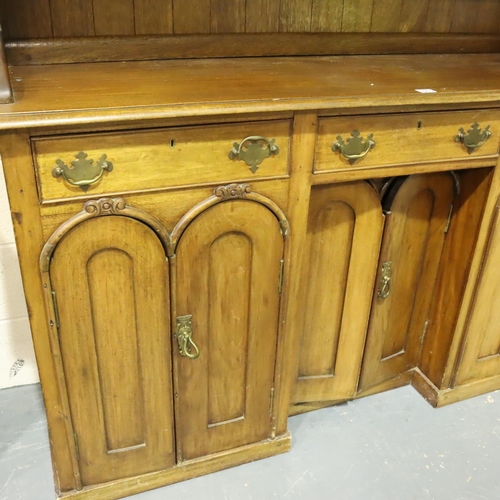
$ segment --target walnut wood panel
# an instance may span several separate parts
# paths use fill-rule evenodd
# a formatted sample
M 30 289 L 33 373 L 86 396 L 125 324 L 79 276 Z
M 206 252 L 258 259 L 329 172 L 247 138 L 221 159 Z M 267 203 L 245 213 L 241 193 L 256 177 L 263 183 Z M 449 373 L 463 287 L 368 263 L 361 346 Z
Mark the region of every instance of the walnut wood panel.
M 379 166 L 398 166 L 417 162 L 469 159 L 475 156 L 493 156 L 498 154 L 498 149 L 500 126 L 500 114 L 496 111 L 441 113 L 412 114 L 363 117 L 359 116 L 321 119 L 320 123 L 315 172 L 358 169 Z M 366 140 L 368 135 L 372 134 L 376 145 L 367 155 L 351 164 L 349 160 L 339 152 L 332 151 L 332 146 L 340 135 L 345 143 L 351 139 L 353 131 L 359 131 L 362 138 Z M 467 132 L 478 121 L 483 130 L 490 124 L 493 136 L 471 154 L 461 143 L 454 141 L 461 127 Z
M 76 37 L 95 36 L 95 31 L 93 4 L 93 0 L 50 0 L 53 37 Z M 9 14 L 7 14 L 6 18 L 8 23 Z M 29 11 L 24 14 L 30 16 Z
M 263 58 L 144 62 L 27 66 L 12 68 L 13 95 L 23 95 L 14 103 L 0 108 L 0 128 L 25 127 L 77 124 L 115 122 L 148 119 L 225 115 L 238 113 L 328 109 L 342 110 L 353 106 L 380 109 L 381 104 L 400 107 L 422 105 L 475 106 L 479 103 L 495 107 L 499 102 L 500 54 L 477 54 L 473 55 L 350 56 L 307 58 Z M 420 88 L 423 79 L 438 92 L 431 94 L 420 94 L 413 89 Z M 481 119 L 494 116 L 485 111 L 462 116 Z M 484 145 L 483 152 L 498 148 L 493 138 Z M 474 122 L 460 120 L 456 125 L 468 127 Z M 387 144 L 397 143 L 393 134 L 387 137 Z M 114 79 L 102 79 L 104 73 L 114 74 Z M 452 143 L 457 131 L 449 129 Z M 336 66 L 342 66 L 343 72 L 331 70 Z M 456 123 L 450 114 L 448 125 Z M 324 144 L 326 155 L 332 146 Z M 419 156 L 425 149 L 420 148 L 414 153 Z M 381 147 L 370 152 L 376 156 Z M 498 133 L 492 121 L 492 133 Z M 388 153 L 391 158 L 395 152 L 391 148 Z M 427 126 L 420 130 L 425 136 Z M 435 137 L 428 137 L 433 145 Z M 434 152 L 433 146 L 424 146 Z M 462 147 L 453 142 L 455 149 Z M 55 86 L 58 98 L 54 99 Z M 410 128 L 418 128 L 414 122 Z
M 173 32 L 173 3 L 162 0 L 134 0 L 135 20 L 135 31 L 136 35 L 158 35 L 169 34 Z
M 342 26 L 343 0 L 313 0 L 312 4 L 311 19 L 311 32 L 341 32 Z
M 498 2 L 491 0 L 326 0 L 264 0 L 245 2 L 238 0 L 234 9 L 227 9 L 220 0 L 164 0 L 165 7 L 159 6 L 158 0 L 143 0 L 132 2 L 109 1 L 106 13 L 100 9 L 101 0 L 2 0 L 2 20 L 7 26 L 10 37 L 25 38 L 60 36 L 92 36 L 100 31 L 99 25 L 108 19 L 111 33 L 123 32 L 133 28 L 133 33 L 162 34 L 166 32 L 164 22 L 159 21 L 150 14 L 144 16 L 145 8 L 159 14 L 171 11 L 169 23 L 175 33 L 241 32 L 313 32 L 318 31 L 371 32 L 382 31 L 391 32 L 424 31 L 477 33 L 500 32 L 500 26 L 495 21 L 498 14 Z M 43 13 L 42 18 L 34 17 L 33 13 Z M 221 8 L 228 11 L 221 18 Z M 318 7 L 324 19 L 319 19 Z M 260 10 L 261 15 L 257 16 L 256 9 Z M 62 19 L 67 21 L 65 25 L 61 25 Z M 34 18 L 38 22 L 28 22 Z
M 210 7 L 211 0 L 172 0 L 173 8 L 173 33 L 180 34 L 209 33 L 211 28 L 210 17 L 211 14 Z
M 303 314 L 302 332 L 298 376 L 292 401 L 297 402 L 338 400 L 352 397 L 356 389 L 369 313 L 383 226 L 382 208 L 375 190 L 365 182 L 314 187 L 311 194 L 306 248 L 307 262 L 303 271 L 302 296 L 300 301 Z
M 499 293 L 498 262 L 500 247 L 499 239 L 500 203 L 497 202 L 494 211 L 494 215 L 491 225 L 489 238 L 477 282 L 473 300 L 465 330 L 465 345 L 461 361 L 456 378 L 456 384 L 461 385 L 494 376 L 500 374 L 500 338 L 498 326 L 500 319 L 500 310 L 497 299 Z
M 448 359 L 456 322 L 461 305 L 485 204 L 491 181 L 492 172 L 490 168 L 457 172 L 460 182 L 460 192 L 454 203 L 453 215 L 443 251 L 442 262 L 448 264 L 440 266 L 429 317 L 429 323 L 420 355 L 419 368 L 428 379 L 439 389 L 444 389 L 442 382 L 444 372 Z
M 375 290 L 359 387 L 361 391 L 394 377 L 416 366 L 430 308 L 446 235 L 447 223 L 454 197 L 453 177 L 447 173 L 409 176 L 398 190 L 387 213 L 383 242 L 378 269 L 379 282 Z M 380 296 L 383 291 L 381 287 L 384 263 L 391 263 L 391 273 L 387 297 Z M 389 191 L 386 196 L 393 196 Z
M 94 27 L 95 35 L 100 36 L 135 35 L 134 4 L 134 0 L 93 0 Z
M 106 172 L 100 181 L 89 188 L 88 195 L 123 192 L 131 189 L 138 190 L 216 182 L 225 183 L 236 180 L 283 176 L 288 174 L 290 121 L 270 121 L 202 127 L 190 127 L 141 132 L 36 139 L 33 144 L 42 201 L 62 199 L 83 195 L 81 188 L 70 185 L 60 177 L 56 179 L 52 174 L 57 159 L 61 159 L 66 165 L 70 165 L 78 152 L 83 151 L 96 163 L 103 154 L 107 155 L 106 161 L 113 162 L 113 172 Z M 254 174 L 245 162 L 228 159 L 228 154 L 235 142 L 240 143 L 247 137 L 257 135 L 273 139 L 280 148 L 279 154 L 266 159 L 260 165 Z
M 245 12 L 246 0 L 233 0 L 230 4 L 225 0 L 211 0 L 210 27 L 212 33 L 234 33 L 245 32 Z
M 85 221 L 70 231 L 56 248 L 50 268 L 52 289 L 56 293 L 60 324 L 59 341 L 79 457 L 80 472 L 85 486 L 164 469 L 174 465 L 173 413 L 170 371 L 168 265 L 161 242 L 149 227 L 133 219 L 114 216 Z
M 175 272 L 175 316 L 192 315 L 193 339 L 200 351 L 200 357 L 194 360 L 181 356 L 175 348 L 174 362 L 178 411 L 177 418 L 178 457 L 180 461 L 194 458 L 267 439 L 271 436 L 271 405 L 278 326 L 279 306 L 280 299 L 278 289 L 281 260 L 283 256 L 283 239 L 277 219 L 272 212 L 259 203 L 246 200 L 236 200 L 218 204 L 201 213 L 187 228 L 181 237 L 177 248 Z
M 6 42 L 9 65 L 31 65 L 85 62 L 99 62 L 204 58 L 270 56 L 299 56 L 381 54 L 425 54 L 456 53 L 466 54 L 499 52 L 500 48 L 500 37 L 495 35 L 432 34 L 329 33 L 322 32 L 313 34 L 301 33 L 213 34 L 155 36 L 134 36 L 94 37 L 12 40 Z M 170 28 L 166 13 L 155 18 L 165 32 Z M 318 25 L 327 21 L 331 26 L 338 18 L 327 16 L 317 20 Z M 268 23 L 278 23 L 277 15 L 269 18 Z M 259 2 L 251 2 L 252 6 L 259 12 Z M 313 8 L 313 16 L 319 15 L 319 7 Z M 142 26 L 146 21 L 141 20 L 135 21 Z M 329 7 L 321 1 L 321 9 Z M 149 34 L 146 27 L 141 27 L 145 34 Z M 247 22 L 252 22 L 252 18 L 247 18 Z
M 248 33 L 276 33 L 279 31 L 280 19 L 280 0 L 253 0 L 246 3 L 246 27 L 245 31 Z

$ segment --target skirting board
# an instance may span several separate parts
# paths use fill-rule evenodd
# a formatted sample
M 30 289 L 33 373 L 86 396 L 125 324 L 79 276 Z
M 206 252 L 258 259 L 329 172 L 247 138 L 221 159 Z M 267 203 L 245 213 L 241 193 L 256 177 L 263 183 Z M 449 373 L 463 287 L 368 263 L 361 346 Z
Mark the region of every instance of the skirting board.
M 287 433 L 272 440 L 268 440 L 211 455 L 211 456 L 184 462 L 178 466 L 168 470 L 156 472 L 130 478 L 121 479 L 101 485 L 84 488 L 82 491 L 76 491 L 62 494 L 59 499 L 84 500 L 115 500 L 175 483 L 264 458 L 287 452 L 291 449 L 291 435 Z
M 415 369 L 412 385 L 433 407 L 440 407 L 493 391 L 500 389 L 500 375 L 453 388 L 451 389 L 439 390 L 419 369 Z

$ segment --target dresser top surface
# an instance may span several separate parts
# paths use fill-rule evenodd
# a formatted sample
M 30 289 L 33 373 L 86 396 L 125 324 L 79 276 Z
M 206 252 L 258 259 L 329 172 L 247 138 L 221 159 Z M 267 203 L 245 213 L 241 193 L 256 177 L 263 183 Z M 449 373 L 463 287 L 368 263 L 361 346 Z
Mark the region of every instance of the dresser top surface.
M 0 129 L 113 122 L 117 121 L 242 113 L 291 111 L 296 110 L 330 110 L 352 108 L 379 108 L 383 106 L 406 106 L 483 104 L 490 106 L 500 106 L 500 54 L 470 54 L 466 55 L 416 55 L 252 58 L 70 64 L 11 67 L 11 77 L 15 103 L 0 105 Z

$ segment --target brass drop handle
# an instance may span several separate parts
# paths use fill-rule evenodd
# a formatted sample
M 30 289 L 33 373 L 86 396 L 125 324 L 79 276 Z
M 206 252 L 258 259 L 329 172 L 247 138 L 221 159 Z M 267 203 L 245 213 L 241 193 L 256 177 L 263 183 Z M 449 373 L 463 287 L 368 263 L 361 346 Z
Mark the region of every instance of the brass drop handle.
M 364 157 L 376 146 L 376 142 L 373 139 L 373 134 L 368 135 L 365 141 L 360 135 L 359 130 L 355 130 L 351 133 L 351 137 L 345 143 L 341 135 L 337 136 L 337 141 L 332 145 L 332 149 L 334 152 L 338 151 L 348 160 L 351 165 L 356 161 Z
M 111 172 L 113 169 L 113 164 L 107 160 L 107 155 L 104 153 L 95 165 L 92 159 L 87 159 L 88 155 L 84 152 L 79 152 L 75 157 L 77 161 L 71 161 L 71 167 L 67 165 L 60 159 L 55 160 L 57 165 L 53 170 L 52 173 L 55 178 L 62 176 L 67 183 L 74 186 L 79 187 L 84 191 L 87 191 L 91 185 L 97 183 L 102 177 L 105 171 Z
M 249 136 L 240 143 L 236 142 L 233 143 L 233 147 L 229 152 L 228 157 L 232 160 L 242 160 L 248 165 L 253 174 L 255 174 L 263 160 L 271 156 L 275 156 L 280 153 L 280 148 L 275 142 L 274 138 L 270 140 L 261 136 Z
M 177 330 L 176 332 L 180 354 L 191 359 L 195 359 L 199 357 L 200 353 L 199 349 L 192 339 L 192 334 L 193 334 L 191 321 L 192 315 L 187 315 L 178 317 L 177 318 Z
M 490 125 L 487 125 L 484 130 L 481 130 L 477 122 L 472 125 L 472 127 L 466 133 L 464 129 L 460 128 L 458 133 L 455 138 L 455 142 L 461 142 L 467 149 L 469 154 L 473 154 L 474 150 L 482 146 L 492 135 L 490 129 Z
M 391 287 L 392 263 L 391 261 L 387 261 L 382 264 L 380 281 L 378 291 L 378 297 L 382 299 L 386 299 L 390 295 Z

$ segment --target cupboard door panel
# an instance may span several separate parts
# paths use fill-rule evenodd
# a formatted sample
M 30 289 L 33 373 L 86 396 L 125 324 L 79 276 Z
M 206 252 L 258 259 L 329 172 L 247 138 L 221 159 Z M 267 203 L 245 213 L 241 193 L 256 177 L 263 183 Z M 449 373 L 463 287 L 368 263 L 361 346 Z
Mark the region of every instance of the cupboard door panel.
M 305 266 L 303 282 L 303 301 L 301 305 L 305 312 L 298 378 L 293 397 L 293 402 L 323 401 L 343 399 L 354 396 L 360 367 L 383 228 L 383 218 L 381 205 L 376 193 L 370 185 L 364 182 L 314 187 L 311 196 L 307 234 L 307 249 L 308 261 Z
M 417 175 L 407 178 L 398 190 L 386 215 L 386 224 L 378 271 L 379 281 L 384 273 L 384 266 L 390 266 L 390 288 L 387 297 L 380 297 L 379 288 L 375 290 L 360 383 L 360 391 L 396 376 L 403 372 L 416 366 L 441 258 L 447 223 L 454 196 L 453 177 L 447 173 L 440 174 Z
M 499 214 L 500 208 L 500 199 L 496 205 L 488 242 L 474 296 L 465 333 L 465 346 L 462 358 L 456 378 L 456 384 L 461 385 L 494 376 L 498 376 L 500 372 L 500 309 L 498 299 L 500 292 L 500 280 L 498 276 L 498 262 L 500 262 L 500 232 L 499 228 L 500 220 Z
M 154 231 L 134 219 L 113 216 L 93 219 L 76 226 L 64 237 L 55 250 L 50 269 L 52 287 L 56 294 L 59 313 L 59 335 L 71 413 L 79 450 L 82 481 L 86 486 L 168 468 L 174 465 L 173 414 L 172 404 L 169 323 L 168 265 L 163 248 Z
M 191 315 L 193 338 L 201 353 L 196 360 L 181 356 L 177 347 L 174 359 L 178 411 L 177 431 L 180 460 L 192 459 L 269 438 L 271 433 L 270 408 L 273 384 L 279 310 L 279 294 L 278 287 L 283 247 L 283 239 L 277 219 L 267 208 L 255 202 L 240 200 L 220 203 L 197 216 L 181 236 L 176 253 L 175 308 L 177 317 Z

